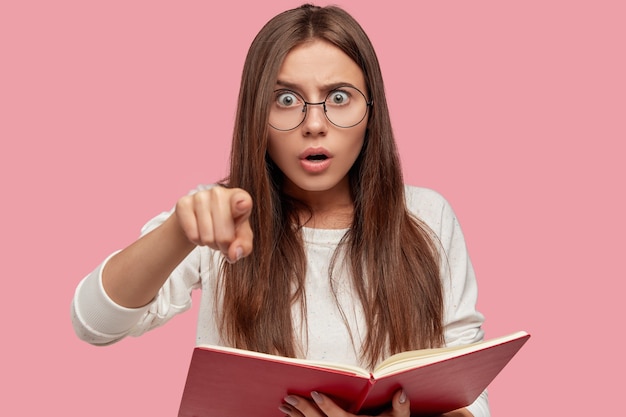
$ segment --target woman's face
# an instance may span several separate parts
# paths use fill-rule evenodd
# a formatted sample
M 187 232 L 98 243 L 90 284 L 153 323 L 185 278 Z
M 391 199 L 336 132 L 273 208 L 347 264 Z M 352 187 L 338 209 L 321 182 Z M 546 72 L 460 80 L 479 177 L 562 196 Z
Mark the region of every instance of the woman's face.
M 356 126 L 344 128 L 332 124 L 325 115 L 323 106 L 308 104 L 304 121 L 293 130 L 279 130 L 269 127 L 268 155 L 285 175 L 285 191 L 294 197 L 309 201 L 324 194 L 324 198 L 333 197 L 344 198 L 349 195 L 349 183 L 347 174 L 358 156 L 363 145 L 368 118 L 355 119 Z M 329 111 L 329 116 L 335 110 L 343 112 L 342 104 L 364 99 L 353 89 L 340 87 L 353 86 L 368 96 L 364 76 L 359 66 L 337 47 L 325 41 L 315 40 L 298 46 L 288 53 L 280 69 L 275 87 L 276 92 L 270 110 L 270 125 L 278 112 L 286 112 L 285 108 L 294 105 L 296 124 L 302 107 L 297 101 L 300 97 L 309 103 L 322 103 L 332 90 L 329 100 L 335 108 Z M 370 111 L 365 105 L 364 112 Z M 275 110 L 279 105 L 282 110 Z

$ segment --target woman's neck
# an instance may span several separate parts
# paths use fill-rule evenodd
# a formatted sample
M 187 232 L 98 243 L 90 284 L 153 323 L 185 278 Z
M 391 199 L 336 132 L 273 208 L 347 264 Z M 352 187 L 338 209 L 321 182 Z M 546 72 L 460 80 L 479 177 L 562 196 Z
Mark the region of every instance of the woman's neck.
M 309 210 L 302 210 L 300 213 L 300 221 L 303 226 L 312 228 L 327 229 L 341 229 L 350 227 L 352 223 L 354 212 L 354 204 L 348 184 L 340 184 L 331 190 L 319 191 L 307 191 L 299 189 L 289 189 L 292 187 L 285 187 L 284 192 L 304 204 Z
M 301 224 L 305 227 L 321 229 L 343 229 L 348 228 L 351 226 L 353 218 L 354 208 L 353 204 L 350 201 L 350 204 L 341 206 L 327 207 L 323 209 L 319 209 L 312 208 L 312 212 L 302 212 L 300 215 Z

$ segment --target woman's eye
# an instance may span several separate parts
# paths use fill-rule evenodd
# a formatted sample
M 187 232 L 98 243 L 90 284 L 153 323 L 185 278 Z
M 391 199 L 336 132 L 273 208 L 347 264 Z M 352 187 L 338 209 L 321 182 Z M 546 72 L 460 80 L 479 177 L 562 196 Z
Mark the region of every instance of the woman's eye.
M 349 101 L 349 94 L 344 91 L 336 90 L 338 91 L 332 91 L 329 95 L 327 101 L 328 104 L 337 105 L 344 105 L 348 103 Z
M 276 101 L 279 106 L 284 107 L 290 107 L 298 104 L 299 100 L 297 95 L 295 93 L 291 92 L 282 92 L 277 95 Z

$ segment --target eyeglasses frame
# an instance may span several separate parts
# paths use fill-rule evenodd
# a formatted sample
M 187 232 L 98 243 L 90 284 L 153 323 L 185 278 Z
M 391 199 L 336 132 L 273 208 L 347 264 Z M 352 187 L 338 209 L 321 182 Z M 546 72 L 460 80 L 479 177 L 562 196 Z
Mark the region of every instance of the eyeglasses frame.
M 322 105 L 323 107 L 325 118 L 332 124 L 337 127 L 347 129 L 356 126 L 362 122 L 368 114 L 368 110 L 373 104 L 373 100 L 368 100 L 364 93 L 359 89 L 350 85 L 346 85 L 333 88 L 325 97 L 324 101 L 315 103 L 313 102 L 307 102 L 302 95 L 288 88 L 275 90 L 274 93 L 281 91 L 288 91 L 298 96 L 303 101 L 302 112 L 305 114 L 301 121 L 295 127 L 288 129 L 279 129 L 268 122 L 269 126 L 276 130 L 285 132 L 297 129 L 306 119 L 308 106 Z M 335 123 L 327 116 L 326 101 L 331 94 L 335 91 L 347 87 L 355 90 L 366 100 L 366 110 L 361 119 L 357 122 L 349 126 L 342 126 Z

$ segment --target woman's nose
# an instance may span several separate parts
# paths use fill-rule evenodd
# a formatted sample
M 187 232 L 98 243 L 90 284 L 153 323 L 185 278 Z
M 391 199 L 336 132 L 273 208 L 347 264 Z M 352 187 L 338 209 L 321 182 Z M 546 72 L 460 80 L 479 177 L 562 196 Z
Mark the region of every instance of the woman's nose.
M 304 133 L 308 135 L 314 135 L 325 134 L 328 129 L 328 120 L 325 114 L 325 110 L 324 103 L 317 103 L 313 104 L 307 104 L 305 119 L 302 128 L 304 129 Z

